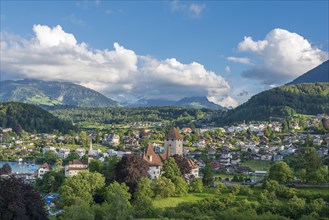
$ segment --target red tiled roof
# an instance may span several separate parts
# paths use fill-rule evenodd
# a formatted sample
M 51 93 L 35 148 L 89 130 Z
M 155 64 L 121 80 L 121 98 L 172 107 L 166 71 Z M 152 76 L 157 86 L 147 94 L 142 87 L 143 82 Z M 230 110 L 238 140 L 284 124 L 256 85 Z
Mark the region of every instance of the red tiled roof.
M 51 169 L 51 167 L 50 166 L 47 162 L 43 164 L 40 168 L 45 168 L 43 169 L 48 168 L 50 171 Z
M 188 159 L 188 164 L 191 169 L 195 169 L 199 167 L 198 166 L 195 162 L 190 159 Z
M 177 129 L 174 127 L 168 132 L 168 133 L 166 137 L 166 139 L 182 140 L 182 138 L 179 133 Z
M 74 161 L 70 161 L 69 164 L 70 165 L 84 165 L 88 164 L 84 161 L 76 160 L 72 160 Z
M 143 156 L 143 159 L 149 163 L 150 165 L 161 166 L 162 166 L 162 161 L 159 155 L 155 153 L 152 147 L 152 145 L 149 145 L 146 151 Z

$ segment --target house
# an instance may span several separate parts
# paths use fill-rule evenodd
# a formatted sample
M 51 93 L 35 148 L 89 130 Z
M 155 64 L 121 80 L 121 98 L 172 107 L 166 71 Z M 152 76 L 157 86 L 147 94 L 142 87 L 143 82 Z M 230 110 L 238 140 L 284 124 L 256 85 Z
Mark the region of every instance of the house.
M 88 162 L 87 161 L 73 160 L 74 161 L 70 161 L 65 167 L 65 177 L 68 177 L 77 175 L 79 172 L 87 170 L 88 164 Z
M 274 155 L 273 156 L 273 161 L 283 161 L 284 157 L 282 155 L 278 154 Z
M 234 156 L 231 160 L 231 164 L 233 165 L 237 165 L 241 163 L 241 161 L 240 157 Z
M 83 148 L 78 148 L 74 151 L 80 156 L 80 158 L 84 156 L 86 153 L 85 149 Z
M 50 165 L 48 163 L 44 163 L 37 171 L 37 178 L 42 179 L 44 174 L 50 171 L 51 169 Z
M 239 168 L 238 166 L 237 172 L 244 174 L 248 174 L 247 175 L 252 173 L 253 171 L 250 167 L 246 166 L 240 166 Z
M 231 164 L 231 160 L 232 156 L 230 152 L 226 150 L 222 150 L 221 153 L 221 154 L 219 158 L 219 163 L 222 165 L 229 165 Z
M 52 151 L 56 153 L 56 148 L 52 146 L 46 146 L 42 149 L 42 153 L 44 154 L 48 151 Z
M 149 164 L 149 168 L 148 172 L 151 179 L 155 179 L 159 177 L 161 174 L 161 168 L 163 164 L 163 159 L 165 158 L 161 158 L 160 154 L 156 154 L 153 149 L 152 145 L 149 145 L 144 153 L 143 158 Z M 168 149 L 168 154 L 170 151 L 170 149 Z
M 185 135 L 191 134 L 192 132 L 192 128 L 187 127 L 183 127 L 185 128 L 182 128 L 182 133 Z
M 107 152 L 110 157 L 117 156 L 118 154 L 118 152 L 113 149 L 108 149 Z
M 329 151 L 328 147 L 322 146 L 324 147 L 320 147 L 317 151 L 320 156 L 323 157 L 327 155 L 328 155 L 328 149 Z
M 186 174 L 185 178 L 189 180 L 192 178 L 190 177 L 199 178 L 199 167 L 193 160 L 189 159 L 188 160 L 188 165 L 190 169 L 191 170 L 189 174 Z
M 107 140 L 111 146 L 118 146 L 120 143 L 120 136 L 116 134 L 112 134 L 108 136 L 107 139 Z
M 316 136 L 313 140 L 313 144 L 319 146 L 322 144 L 323 140 L 318 136 Z
M 220 167 L 220 163 L 218 161 L 214 160 L 210 162 L 210 165 L 213 170 L 219 170 Z
M 120 143 L 120 136 L 116 134 L 110 134 L 106 136 L 104 140 L 103 139 L 101 144 L 104 145 L 118 146 Z
M 193 143 L 193 146 L 197 147 L 198 149 L 202 149 L 206 147 L 206 141 L 203 139 L 201 139 Z
M 268 161 L 272 160 L 272 155 L 270 154 L 265 154 L 261 155 L 261 158 L 259 159 Z
M 58 157 L 62 159 L 66 159 L 70 153 L 70 149 L 68 148 L 63 147 L 65 148 L 60 148 L 60 149 L 58 153 Z

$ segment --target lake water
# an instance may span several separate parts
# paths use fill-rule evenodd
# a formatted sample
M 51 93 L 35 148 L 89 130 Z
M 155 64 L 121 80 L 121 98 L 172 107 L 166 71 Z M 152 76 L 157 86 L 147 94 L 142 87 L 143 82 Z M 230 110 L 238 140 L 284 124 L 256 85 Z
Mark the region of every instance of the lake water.
M 25 164 L 24 162 L 20 163 L 16 162 L 12 162 L 0 161 L 0 168 L 6 163 L 7 163 L 11 166 L 13 174 L 14 173 L 32 173 L 36 171 L 41 165 L 35 164 L 33 167 L 31 163 Z

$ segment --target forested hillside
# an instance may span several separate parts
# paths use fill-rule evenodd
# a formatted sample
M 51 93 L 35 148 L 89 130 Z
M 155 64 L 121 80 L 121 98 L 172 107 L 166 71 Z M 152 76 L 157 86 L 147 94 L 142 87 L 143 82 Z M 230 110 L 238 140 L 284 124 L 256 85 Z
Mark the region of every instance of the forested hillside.
M 74 126 L 69 122 L 59 119 L 48 112 L 39 107 L 29 104 L 15 102 L 0 103 L 0 127 L 7 128 L 21 127 L 24 130 L 30 132 L 51 132 L 55 129 L 65 133 L 69 130 L 73 130 Z
M 179 107 L 142 107 L 138 108 L 80 108 L 58 109 L 50 112 L 62 119 L 68 120 L 72 120 L 76 123 L 103 124 L 115 124 L 137 122 L 158 122 L 171 121 L 180 124 L 188 123 L 193 121 L 207 118 L 211 114 L 213 113 L 213 110 L 207 109 L 194 109 Z
M 329 83 L 304 83 L 306 84 L 289 85 L 276 88 L 262 92 L 252 97 L 245 103 L 232 110 L 228 111 L 225 117 L 218 118 L 217 121 L 219 124 L 239 122 L 242 121 L 259 121 L 277 117 L 282 118 L 296 113 L 303 114 L 319 114 L 324 113 L 329 114 Z

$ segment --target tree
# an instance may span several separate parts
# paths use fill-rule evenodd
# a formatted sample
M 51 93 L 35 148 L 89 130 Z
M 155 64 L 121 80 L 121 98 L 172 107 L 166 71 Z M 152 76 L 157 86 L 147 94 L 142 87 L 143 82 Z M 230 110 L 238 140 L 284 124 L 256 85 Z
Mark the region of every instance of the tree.
M 70 219 L 79 220 L 93 220 L 95 219 L 95 215 L 94 211 L 90 205 L 86 203 L 82 202 L 80 204 L 76 204 L 71 206 L 66 206 L 65 205 L 63 214 L 61 217 L 62 220 L 72 220 Z
M 204 185 L 207 186 L 212 186 L 213 184 L 213 173 L 210 166 L 206 166 L 203 171 L 203 178 L 202 180 Z
M 59 157 L 56 161 L 55 165 L 55 169 L 57 172 L 61 170 L 62 168 L 62 166 L 63 160 L 60 158 Z
M 38 179 L 36 183 L 36 187 L 41 191 L 45 193 L 56 192 L 60 189 L 59 188 L 63 183 L 65 178 L 64 173 L 52 171 L 50 171 L 44 174 L 42 179 Z
M 108 161 L 103 167 L 103 175 L 105 178 L 106 183 L 107 185 L 114 182 L 116 178 L 116 173 L 115 175 L 116 169 L 116 167 L 120 159 L 117 157 L 111 157 Z
M 115 171 L 115 173 L 117 181 L 126 183 L 126 185 L 130 187 L 131 192 L 133 192 L 135 188 L 137 183 L 140 179 L 144 177 L 148 177 L 148 171 L 149 167 L 147 162 L 140 156 L 136 155 L 128 155 L 124 157 L 123 157 L 121 161 L 117 164 Z
M 44 154 L 45 162 L 47 162 L 49 164 L 54 164 L 56 161 L 58 157 L 57 153 L 56 153 L 53 151 L 50 150 L 48 151 Z
M 217 195 L 221 195 L 224 190 L 226 190 L 227 187 L 226 186 L 224 183 L 218 183 L 216 186 L 215 190 L 215 194 Z
M 191 183 L 190 186 L 190 191 L 195 192 L 199 192 L 199 193 L 203 192 L 203 186 L 202 179 L 198 178 L 194 178 Z
M 134 195 L 135 198 L 145 196 L 150 197 L 150 198 L 154 196 L 153 189 L 152 190 L 151 180 L 147 178 L 142 178 L 138 181 Z
M 166 159 L 163 165 L 162 170 L 163 174 L 161 175 L 163 176 L 172 180 L 172 181 L 177 177 L 181 175 L 180 170 L 174 158 L 170 157 Z
M 163 176 L 160 177 L 155 180 L 153 187 L 154 186 L 153 190 L 155 195 L 155 197 L 162 198 L 173 196 L 175 193 L 175 186 L 170 179 Z
M 103 171 L 103 163 L 99 160 L 93 159 L 93 161 L 92 159 L 88 165 L 88 168 L 90 172 L 95 172 L 102 173 Z
M 322 160 L 315 148 L 311 147 L 302 147 L 299 154 L 297 157 L 296 165 L 295 169 L 297 174 L 305 174 L 305 176 L 300 176 L 305 179 L 306 182 L 318 183 L 314 181 L 317 179 L 321 182 L 322 182 L 322 180 L 327 178 L 328 174 L 325 174 L 325 171 L 323 173 L 321 170 L 326 168 L 322 168 Z M 321 175 L 324 174 L 323 178 L 319 175 Z
M 120 183 L 116 182 L 115 182 L 111 184 L 106 188 L 106 201 L 105 208 L 108 213 L 105 217 L 106 220 L 106 218 L 113 219 L 127 219 L 132 218 L 132 209 L 131 205 L 129 201 L 131 197 L 131 193 L 130 195 L 129 190 L 125 183 L 118 184 Z
M 183 196 L 187 195 L 188 191 L 188 184 L 182 177 L 178 176 L 174 178 L 173 182 L 175 186 L 175 195 L 178 196 Z
M 293 179 L 293 173 L 288 164 L 284 162 L 280 161 L 281 162 L 277 162 L 270 167 L 268 179 L 275 180 L 279 182 L 280 183 L 287 183 L 292 181 Z
M 83 172 L 80 172 L 75 176 L 70 177 L 66 178 L 63 184 L 60 188 L 61 199 L 63 203 L 63 204 L 68 206 L 82 201 L 88 203 L 88 204 L 92 204 L 93 200 L 93 195 L 100 189 L 105 185 L 105 180 L 103 176 L 101 174 L 97 173 L 92 173 L 85 171 L 81 171 Z
M 154 194 L 152 189 L 151 180 L 147 178 L 142 178 L 142 179 L 138 181 L 136 189 L 134 195 L 133 208 L 134 206 L 134 217 L 137 218 L 142 218 L 140 217 L 146 218 L 154 216 L 155 210 L 153 206 L 151 196 L 152 198 Z
M 21 135 L 23 131 L 23 130 L 20 124 L 16 123 L 15 124 L 13 127 L 13 133 L 14 131 L 17 135 L 21 136 Z
M 69 163 L 69 161 L 71 161 L 75 160 L 80 159 L 79 153 L 78 155 L 76 152 L 70 152 L 68 156 L 67 155 L 67 159 L 66 157 L 63 162 L 64 164 L 65 165 Z
M 5 174 L 11 174 L 12 170 L 11 166 L 7 163 L 5 163 L 0 170 L 0 175 Z
M 185 177 L 185 175 L 190 173 L 191 171 L 191 167 L 189 165 L 188 159 L 189 161 L 189 159 L 183 156 L 179 155 L 174 155 L 174 158 L 176 163 L 179 168 L 180 172 L 180 175 L 183 177 Z
M 0 179 L 0 219 L 16 219 L 20 220 L 31 219 L 49 219 L 45 209 L 44 202 L 39 192 L 32 186 L 24 183 L 22 179 L 18 179 L 13 177 L 6 179 Z

